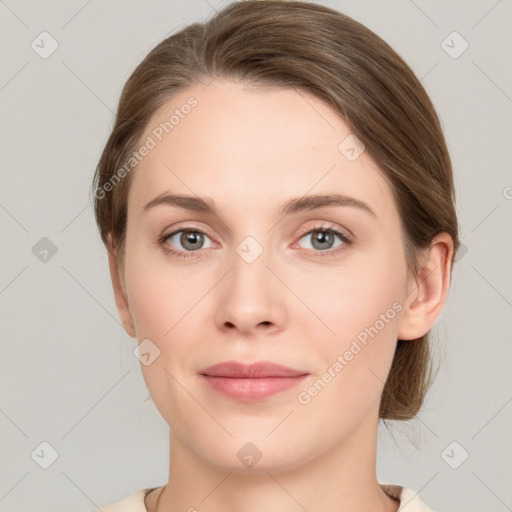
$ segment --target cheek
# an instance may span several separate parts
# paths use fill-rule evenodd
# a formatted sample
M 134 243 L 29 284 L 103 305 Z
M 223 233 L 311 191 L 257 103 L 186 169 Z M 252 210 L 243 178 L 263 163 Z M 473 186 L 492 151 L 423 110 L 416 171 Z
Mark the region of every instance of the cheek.
M 210 281 L 207 271 L 193 270 L 184 266 L 169 264 L 164 257 L 153 257 L 142 249 L 134 246 L 126 259 L 126 282 L 131 314 L 136 329 L 138 342 L 148 339 L 156 346 L 155 352 L 160 355 L 148 366 L 140 365 L 151 394 L 162 394 L 172 375 L 180 380 L 195 368 L 197 354 L 204 350 L 204 346 L 198 346 L 205 338 L 204 334 L 206 318 L 211 316 L 208 299 L 206 292 L 215 285 L 214 275 Z
M 332 269 L 321 278 L 313 276 L 307 280 L 302 292 L 304 297 L 308 297 L 307 304 L 330 330 L 325 332 L 327 339 L 331 337 L 336 343 L 343 343 L 355 337 L 365 329 L 377 323 L 382 328 L 381 315 L 385 315 L 385 331 L 396 329 L 399 311 L 404 298 L 404 292 L 407 288 L 407 272 L 404 258 L 398 258 L 390 252 L 376 256 L 370 254 L 358 255 L 347 265 L 340 265 L 340 269 Z
M 186 322 L 187 311 L 202 297 L 198 287 L 201 277 L 199 273 L 192 273 L 184 267 L 169 265 L 163 256 L 152 253 L 134 244 L 128 249 L 127 243 L 126 272 L 126 283 L 130 309 L 134 323 L 136 327 L 139 340 L 154 337 L 156 342 L 170 336 L 175 325 L 182 321 Z
M 316 280 L 309 281 L 311 289 L 318 290 L 309 295 L 311 308 L 329 329 L 323 328 L 324 335 L 315 337 L 310 327 L 311 317 L 304 319 L 303 331 L 311 339 L 319 339 L 320 343 L 314 348 L 324 365 L 318 373 L 330 382 L 325 386 L 331 391 L 323 392 L 324 398 L 319 401 L 328 404 L 329 400 L 342 401 L 350 409 L 356 410 L 369 404 L 380 395 L 391 365 L 396 345 L 398 328 L 407 282 L 406 258 L 399 258 L 390 250 L 375 254 L 362 256 L 346 270 L 330 273 L 328 292 L 319 293 Z
M 364 281 L 358 280 L 356 286 L 347 285 L 345 289 L 332 297 L 328 310 L 324 310 L 324 320 L 336 334 L 326 333 L 314 347 L 313 358 L 319 361 L 318 370 L 309 383 L 298 391 L 297 402 L 305 415 L 320 418 L 328 416 L 330 420 L 324 424 L 324 434 L 326 439 L 347 435 L 360 424 L 372 408 L 378 409 L 378 405 L 392 362 L 397 340 L 398 322 L 402 306 L 392 285 L 398 284 L 384 280 L 377 285 L 374 281 L 366 287 Z M 309 329 L 309 339 L 316 339 Z
M 195 340 L 205 339 L 193 330 L 204 326 L 205 302 L 200 301 L 205 292 L 201 284 L 201 273 L 190 274 L 182 268 L 160 265 L 158 259 L 149 260 L 148 255 L 133 247 L 126 261 L 126 283 L 132 317 L 134 322 L 140 347 L 149 347 L 149 352 L 157 355 L 151 357 L 151 363 L 146 365 L 141 360 L 141 371 L 148 390 L 155 405 L 170 426 L 175 424 L 177 418 L 187 417 L 190 398 L 181 386 L 186 384 L 194 367 L 194 357 L 205 347 L 197 346 Z

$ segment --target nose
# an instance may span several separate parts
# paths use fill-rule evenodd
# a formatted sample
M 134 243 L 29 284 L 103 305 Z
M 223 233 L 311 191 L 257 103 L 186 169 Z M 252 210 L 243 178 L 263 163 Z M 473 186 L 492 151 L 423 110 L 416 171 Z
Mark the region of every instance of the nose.
M 274 334 L 283 329 L 286 320 L 284 298 L 284 286 L 280 280 L 276 278 L 276 270 L 269 257 L 265 250 L 261 251 L 256 245 L 249 240 L 246 244 L 242 243 L 234 254 L 232 260 L 232 267 L 218 288 L 218 295 L 217 308 L 215 313 L 217 324 L 221 330 L 235 332 L 246 337 L 256 337 L 262 333 Z

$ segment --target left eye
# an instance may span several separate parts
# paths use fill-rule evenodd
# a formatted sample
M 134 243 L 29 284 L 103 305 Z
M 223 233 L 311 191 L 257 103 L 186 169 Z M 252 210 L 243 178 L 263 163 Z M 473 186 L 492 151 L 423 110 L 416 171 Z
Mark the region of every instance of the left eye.
M 311 247 L 305 247 L 321 251 L 328 251 L 342 245 L 349 244 L 350 242 L 349 238 L 341 232 L 333 228 L 326 228 L 318 227 L 310 230 L 302 236 L 301 240 L 310 238 L 312 240 Z M 334 246 L 336 238 L 340 240 L 338 244 Z

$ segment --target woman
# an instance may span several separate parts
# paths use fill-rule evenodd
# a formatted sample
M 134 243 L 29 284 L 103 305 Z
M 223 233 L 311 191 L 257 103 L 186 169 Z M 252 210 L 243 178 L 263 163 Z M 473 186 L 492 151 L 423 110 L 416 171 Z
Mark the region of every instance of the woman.
M 192 24 L 157 45 L 130 76 L 121 95 L 116 122 L 99 162 L 93 186 L 96 219 L 108 253 L 116 305 L 126 332 L 137 340 L 143 376 L 156 407 L 170 427 L 169 480 L 164 486 L 140 490 L 101 510 L 108 512 L 303 510 L 311 511 L 431 511 L 411 489 L 376 481 L 377 428 L 379 419 L 408 420 L 417 414 L 432 378 L 428 335 L 447 298 L 454 256 L 459 245 L 451 163 L 438 118 L 423 87 L 403 60 L 377 35 L 347 16 L 323 6 L 303 2 L 249 1 L 231 3 L 208 22 Z

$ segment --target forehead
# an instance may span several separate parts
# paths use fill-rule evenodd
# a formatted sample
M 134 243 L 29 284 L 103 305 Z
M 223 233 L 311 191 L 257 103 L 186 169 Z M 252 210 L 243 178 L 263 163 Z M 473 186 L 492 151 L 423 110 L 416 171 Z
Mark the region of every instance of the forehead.
M 146 128 L 141 142 L 148 141 L 151 148 L 136 167 L 129 195 L 129 203 L 139 211 L 154 197 L 168 190 L 193 195 L 214 197 L 221 204 L 232 204 L 242 208 L 269 206 L 272 202 L 281 203 L 284 197 L 335 192 L 363 197 L 372 201 L 376 209 L 389 208 L 392 200 L 390 188 L 373 160 L 364 151 L 357 159 L 347 158 L 346 149 L 353 141 L 350 128 L 342 118 L 326 104 L 314 96 L 292 88 L 251 88 L 217 78 L 207 87 L 191 87 L 181 91 L 154 113 Z

